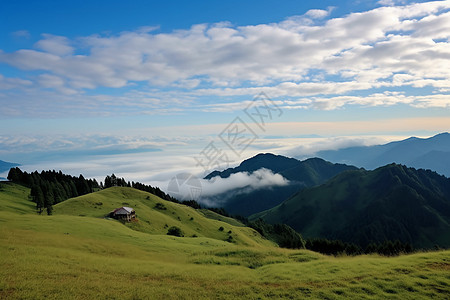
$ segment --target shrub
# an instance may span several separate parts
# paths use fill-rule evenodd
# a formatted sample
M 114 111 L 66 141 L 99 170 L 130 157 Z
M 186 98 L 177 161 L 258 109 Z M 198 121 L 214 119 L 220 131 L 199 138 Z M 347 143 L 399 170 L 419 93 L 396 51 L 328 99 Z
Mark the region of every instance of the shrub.
M 180 237 L 184 237 L 184 234 L 180 228 L 175 226 L 173 226 L 168 229 L 167 235 L 170 235 Z
M 157 209 L 162 210 L 167 210 L 167 209 L 163 203 L 158 203 L 160 202 L 156 203 L 155 207 L 153 208 Z
M 219 227 L 219 231 L 224 231 L 224 227 L 220 226 L 222 227 Z

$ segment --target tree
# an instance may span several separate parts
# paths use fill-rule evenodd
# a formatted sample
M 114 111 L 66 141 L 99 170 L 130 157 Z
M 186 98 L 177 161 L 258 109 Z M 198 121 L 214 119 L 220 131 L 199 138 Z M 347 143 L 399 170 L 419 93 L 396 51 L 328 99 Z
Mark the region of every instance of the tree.
M 114 173 L 111 175 L 111 186 L 117 186 L 117 178 Z
M 71 196 L 73 197 L 77 197 L 78 195 L 77 189 L 74 182 L 72 181 L 70 182 Z
M 21 170 L 17 167 L 13 168 L 11 168 L 8 174 L 7 179 L 13 182 L 21 182 L 22 178 L 21 178 L 23 174 Z
M 167 235 L 170 235 L 180 237 L 184 237 L 184 234 L 180 228 L 175 226 L 173 226 L 168 229 Z
M 48 205 L 46 209 L 47 215 L 52 215 L 53 210 L 53 206 L 51 204 L 49 207 Z
M 44 208 L 44 195 L 40 186 L 36 186 L 35 190 L 34 201 L 36 204 L 36 208 L 39 214 L 41 214 Z

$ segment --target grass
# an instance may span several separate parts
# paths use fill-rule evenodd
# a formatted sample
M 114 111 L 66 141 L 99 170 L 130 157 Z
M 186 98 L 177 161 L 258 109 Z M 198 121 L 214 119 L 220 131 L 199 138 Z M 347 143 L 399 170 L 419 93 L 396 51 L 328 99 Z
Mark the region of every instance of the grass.
M 2 212 L 10 212 L 22 214 L 35 212 L 35 206 L 33 202 L 29 201 L 28 196 L 31 190 L 25 187 L 8 182 L 0 182 L 0 207 Z
M 166 234 L 169 228 L 173 226 L 179 227 L 184 233 L 186 237 L 206 237 L 223 241 L 229 240 L 230 235 L 232 241 L 240 245 L 249 245 L 256 246 L 260 245 L 273 246 L 273 244 L 261 237 L 261 235 L 254 230 L 244 226 L 236 221 L 232 223 L 230 218 L 223 217 L 222 220 L 212 217 L 213 213 L 209 214 L 205 218 L 205 212 L 201 210 L 196 210 L 190 207 L 183 205 L 162 200 L 158 197 L 148 193 L 131 188 L 113 187 L 102 191 L 70 199 L 55 206 L 54 209 L 54 215 L 67 215 L 100 218 L 104 218 L 109 212 L 120 206 L 128 206 L 134 208 L 138 218 L 137 222 L 125 223 L 125 226 L 137 231 L 152 234 Z M 223 231 L 218 230 L 223 227 Z
M 156 198 L 147 199 L 148 194 L 128 189 L 108 189 L 94 194 L 76 198 L 57 205 L 53 216 L 39 216 L 34 213 L 32 204 L 28 214 L 23 214 L 27 208 L 26 190 L 9 184 L 0 191 L 0 203 L 6 204 L 0 215 L 0 299 L 221 299 L 234 299 L 238 298 L 259 299 L 273 298 L 352 299 L 446 299 L 450 293 L 450 251 L 420 253 L 391 258 L 375 256 L 341 257 L 329 257 L 305 250 L 293 250 L 281 249 L 261 240 L 250 231 L 242 231 L 237 243 L 229 243 L 222 239 L 229 228 L 234 232 L 244 228 L 204 217 L 200 212 Z M 113 206 L 126 201 L 136 209 L 140 223 L 147 219 L 156 226 L 153 230 L 150 224 L 137 229 L 103 217 Z M 169 236 L 158 226 L 166 221 L 202 235 L 195 238 L 189 237 L 180 238 Z M 212 226 L 211 230 L 196 231 L 197 226 Z M 163 203 L 167 210 L 154 209 L 156 203 Z M 217 230 L 221 225 L 226 229 L 222 232 Z M 94 208 L 99 201 L 103 203 Z
M 207 209 L 201 209 L 197 211 L 199 211 L 206 217 L 208 218 L 217 220 L 225 222 L 231 225 L 240 227 L 244 227 L 245 225 L 239 221 L 235 219 L 221 215 L 217 213 Z

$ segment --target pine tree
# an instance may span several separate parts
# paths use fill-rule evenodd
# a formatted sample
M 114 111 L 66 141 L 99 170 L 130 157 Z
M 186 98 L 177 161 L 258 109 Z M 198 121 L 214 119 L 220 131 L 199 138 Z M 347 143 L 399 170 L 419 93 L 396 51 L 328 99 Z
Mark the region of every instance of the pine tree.
M 77 189 L 73 180 L 72 182 L 71 180 L 70 185 L 71 193 L 71 197 L 77 197 L 78 195 Z
M 112 187 L 112 181 L 111 176 L 107 175 L 105 178 L 105 181 L 104 188 L 107 188 Z
M 51 205 L 46 208 L 47 215 L 52 215 L 53 210 L 53 206 Z
M 40 186 L 36 186 L 35 192 L 34 201 L 36 204 L 36 208 L 39 214 L 41 214 L 44 208 L 45 203 L 44 202 L 44 195 Z

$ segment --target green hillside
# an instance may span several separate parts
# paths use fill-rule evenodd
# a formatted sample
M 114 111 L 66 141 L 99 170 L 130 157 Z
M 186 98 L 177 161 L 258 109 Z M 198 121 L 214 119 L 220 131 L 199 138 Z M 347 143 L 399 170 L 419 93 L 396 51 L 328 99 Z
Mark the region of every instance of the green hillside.
M 23 214 L 26 213 L 33 213 L 35 210 L 35 204 L 29 200 L 30 189 L 10 182 L 0 182 L 0 203 L 1 211 L 5 213 L 10 213 L 10 212 Z
M 238 223 L 234 225 L 230 224 L 230 221 L 226 222 L 225 217 L 220 218 L 224 221 L 213 218 L 211 213 L 207 214 L 200 210 L 196 210 L 187 206 L 163 200 L 160 198 L 149 193 L 130 188 L 122 187 L 113 187 L 101 191 L 70 199 L 54 206 L 54 215 L 67 215 L 100 218 L 104 218 L 108 213 L 119 207 L 124 206 L 132 207 L 136 211 L 137 217 L 137 221 L 124 224 L 130 228 L 139 231 L 152 234 L 166 234 L 169 228 L 173 226 L 179 227 L 184 233 L 185 237 L 207 237 L 224 241 L 228 239 L 239 244 L 248 245 L 272 245 L 272 243 L 264 239 L 255 231 Z
M 386 240 L 398 240 L 411 244 L 417 248 L 432 248 L 436 245 L 443 247 L 450 247 L 450 179 L 428 170 L 418 170 L 395 164 L 391 164 L 373 171 L 358 170 L 345 172 L 337 176 L 323 185 L 301 191 L 289 199 L 274 208 L 252 216 L 252 218 L 261 218 L 270 223 L 286 223 L 306 237 L 322 237 L 356 243 L 364 247 L 373 242 L 382 242 Z
M 298 299 L 302 298 L 323 299 L 377 299 L 384 298 L 409 299 L 445 299 L 450 292 L 450 251 L 431 252 L 390 258 L 375 256 L 343 257 L 328 257 L 305 250 L 291 250 L 278 248 L 254 235 L 238 223 L 233 225 L 219 220 L 219 215 L 202 216 L 202 212 L 170 202 L 166 202 L 146 193 L 127 188 L 112 188 L 66 201 L 55 206 L 54 216 L 37 215 L 27 199 L 27 190 L 18 185 L 1 183 L 0 195 L 0 299 L 256 299 L 279 298 Z M 112 208 L 124 203 L 135 208 L 140 222 L 125 225 L 118 221 L 103 218 Z M 165 234 L 163 222 L 180 227 L 187 233 L 197 233 L 199 237 L 173 237 Z M 230 228 L 236 236 L 236 243 L 225 242 L 222 235 Z M 153 208 L 156 203 L 163 203 L 167 210 L 158 211 Z M 224 231 L 218 231 L 219 225 L 225 227 Z

